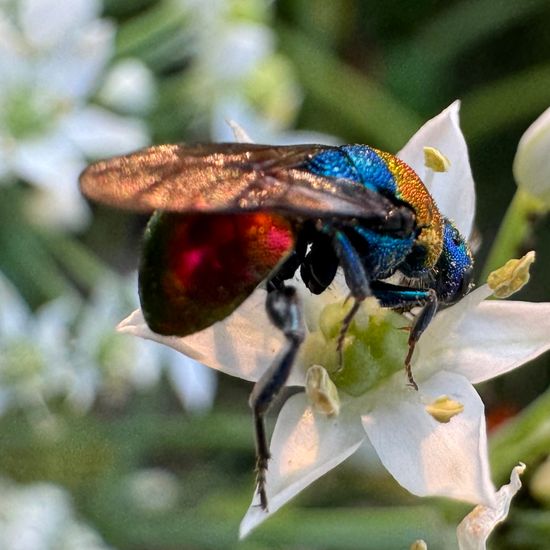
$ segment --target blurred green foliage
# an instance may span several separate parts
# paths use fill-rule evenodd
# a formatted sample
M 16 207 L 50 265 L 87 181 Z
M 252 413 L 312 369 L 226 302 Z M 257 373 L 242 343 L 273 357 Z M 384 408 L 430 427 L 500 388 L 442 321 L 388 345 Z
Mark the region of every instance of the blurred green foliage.
M 418 537 L 427 540 L 430 550 L 454 548 L 454 527 L 469 507 L 440 501 L 415 499 L 401 490 L 393 480 L 376 468 L 367 472 L 354 461 L 328 474 L 242 543 L 237 542 L 238 525 L 252 494 L 253 439 L 247 404 L 248 383 L 222 378 L 214 411 L 198 416 L 182 412 L 166 382 L 147 393 L 138 393 L 120 409 L 98 401 L 91 413 L 79 417 L 53 405 L 60 426 L 51 433 L 37 430 L 22 412 L 6 413 L 0 420 L 0 473 L 22 482 L 52 480 L 70 489 L 79 513 L 95 526 L 109 544 L 122 550 L 219 549 L 404 549 Z M 469 146 L 478 195 L 477 226 L 482 242 L 477 261 L 479 273 L 515 189 L 511 168 L 517 142 L 525 129 L 550 103 L 550 4 L 544 0 L 432 0 L 375 2 L 371 0 L 282 0 L 275 2 L 234 1 L 234 10 L 267 23 L 275 32 L 277 46 L 304 94 L 294 127 L 337 135 L 346 142 L 363 142 L 395 152 L 422 123 L 459 97 L 462 101 L 461 121 Z M 95 221 L 88 230 L 76 235 L 36 226 L 23 212 L 22 197 L 28 189 L 3 187 L 0 205 L 0 270 L 12 280 L 33 308 L 69 291 L 87 295 L 107 265 L 125 271 L 135 268 L 140 232 L 146 220 L 94 207 Z M 105 0 L 105 15 L 118 23 L 116 58 L 137 57 L 147 64 L 158 81 L 158 98 L 147 119 L 155 142 L 209 139 L 208 100 L 197 84 L 193 61 L 195 33 L 190 28 L 190 12 L 175 12 L 172 0 Z M 514 419 L 491 436 L 496 485 L 504 482 L 518 459 L 529 463 L 524 484 L 550 451 L 549 355 L 481 388 L 490 419 L 505 411 L 514 411 Z M 548 549 L 550 511 L 524 491 L 514 504 L 512 515 L 493 543 L 495 549 Z M 142 509 L 128 497 L 128 481 L 138 470 L 160 467 L 177 475 L 177 504 L 165 511 Z M 524 249 L 536 248 L 538 254 L 532 278 L 520 298 L 541 302 L 550 298 L 550 219 L 537 219 Z

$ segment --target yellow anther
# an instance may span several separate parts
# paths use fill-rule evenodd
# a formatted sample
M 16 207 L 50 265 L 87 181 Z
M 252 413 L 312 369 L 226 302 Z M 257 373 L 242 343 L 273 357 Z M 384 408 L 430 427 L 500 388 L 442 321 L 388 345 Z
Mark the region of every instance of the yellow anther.
M 410 550 L 426 550 L 428 549 L 427 545 L 425 541 L 421 539 L 419 539 L 412 543 L 410 547 Z
M 427 146 L 423 148 L 424 154 L 424 160 L 425 166 L 429 168 L 435 172 L 447 172 L 449 169 L 451 164 L 449 159 L 439 150 L 433 147 Z
M 427 412 L 437 421 L 441 423 L 447 423 L 455 416 L 463 412 L 464 408 L 464 404 L 452 399 L 448 395 L 443 395 L 434 400 L 433 402 L 425 406 Z
M 530 251 L 520 259 L 513 259 L 508 261 L 505 265 L 491 273 L 487 280 L 488 286 L 493 291 L 493 295 L 498 298 L 505 298 L 520 290 L 529 280 L 530 276 L 529 271 L 531 265 L 535 260 L 535 251 Z
M 305 385 L 306 393 L 314 409 L 318 412 L 328 415 L 338 415 L 340 408 L 340 401 L 337 388 L 330 378 L 327 371 L 322 367 L 318 365 L 314 365 L 308 369 L 306 376 L 306 383 Z

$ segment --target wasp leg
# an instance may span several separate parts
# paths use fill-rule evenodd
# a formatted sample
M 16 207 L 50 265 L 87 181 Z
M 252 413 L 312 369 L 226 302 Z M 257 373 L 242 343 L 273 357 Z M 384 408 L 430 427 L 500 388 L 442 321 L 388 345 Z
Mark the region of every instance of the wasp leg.
M 410 309 L 417 306 L 422 306 L 422 309 L 416 317 L 410 330 L 408 343 L 409 349 L 404 364 L 409 384 L 416 390 L 418 390 L 418 386 L 413 377 L 411 366 L 411 362 L 415 347 L 420 337 L 433 318 L 438 308 L 438 302 L 436 292 L 432 289 L 417 289 L 388 284 L 377 280 L 372 286 L 373 293 L 380 303 L 381 307 L 388 307 L 394 309 Z
M 286 346 L 279 357 L 262 376 L 255 385 L 249 399 L 249 403 L 253 413 L 256 442 L 256 457 L 257 489 L 260 499 L 260 505 L 263 510 L 267 510 L 268 503 L 265 486 L 268 463 L 270 456 L 269 447 L 266 434 L 264 417 L 272 403 L 286 382 L 305 334 L 300 304 L 294 287 L 284 287 L 276 288 L 272 286 L 267 296 L 266 307 L 269 318 L 276 327 L 282 331 L 287 341 Z
M 418 387 L 412 375 L 411 362 L 415 347 L 420 337 L 432 320 L 438 308 L 438 300 L 434 289 L 429 289 L 427 292 L 426 302 L 421 311 L 415 318 L 410 332 L 408 341 L 409 349 L 405 361 L 405 369 L 411 386 L 418 391 Z
M 343 319 L 341 328 L 337 343 L 337 350 L 339 357 L 340 369 L 343 364 L 343 345 L 346 334 L 353 319 L 359 308 L 362 301 L 372 294 L 370 282 L 367 274 L 358 252 L 345 234 L 341 231 L 335 231 L 333 239 L 333 245 L 343 270 L 346 282 L 351 294 L 355 301 L 351 309 Z

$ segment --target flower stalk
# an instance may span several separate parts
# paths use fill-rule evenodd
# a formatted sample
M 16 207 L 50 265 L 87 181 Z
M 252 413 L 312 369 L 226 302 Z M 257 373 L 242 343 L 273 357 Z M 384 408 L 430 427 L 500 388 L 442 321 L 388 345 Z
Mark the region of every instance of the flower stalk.
M 501 224 L 482 273 L 481 280 L 485 282 L 491 272 L 503 266 L 509 259 L 522 255 L 523 249 L 532 232 L 533 222 L 538 216 L 544 213 L 545 208 L 542 202 L 520 188 L 518 188 Z

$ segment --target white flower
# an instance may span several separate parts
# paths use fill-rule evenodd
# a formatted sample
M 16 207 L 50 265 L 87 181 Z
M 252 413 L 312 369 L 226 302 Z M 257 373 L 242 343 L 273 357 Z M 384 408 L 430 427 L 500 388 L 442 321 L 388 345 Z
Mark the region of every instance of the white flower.
M 192 101 L 197 103 L 199 107 L 196 111 L 209 112 L 210 134 L 213 141 L 227 141 L 231 139 L 225 120 L 230 119 L 239 120 L 260 143 L 319 142 L 321 135 L 303 135 L 284 131 L 292 123 L 302 100 L 302 93 L 296 81 L 292 65 L 284 56 L 276 51 L 276 37 L 268 22 L 273 8 L 268 3 L 259 1 L 249 2 L 244 10 L 237 0 L 177 0 L 176 4 L 186 13 L 188 42 L 194 46 L 189 50 L 192 56 L 191 68 L 186 75 L 186 85 L 192 89 Z
M 135 305 L 134 280 L 122 280 L 117 277 L 106 277 L 96 287 L 89 303 L 85 305 L 76 297 L 67 296 L 48 303 L 33 314 L 9 282 L 0 276 L 0 414 L 11 408 L 19 408 L 31 415 L 31 419 L 37 421 L 49 419 L 48 402 L 53 398 L 64 399 L 75 411 L 86 412 L 99 396 L 112 402 L 123 400 L 134 390 L 145 390 L 157 383 L 164 368 L 176 395 L 188 411 L 201 413 L 210 408 L 216 393 L 216 373 L 172 349 L 159 347 L 149 342 L 118 337 L 111 329 L 124 312 Z
M 63 298 L 47 304 L 33 314 L 9 282 L 0 275 L 0 414 L 9 408 L 21 408 L 31 413 L 38 410 L 47 413 L 46 402 L 52 398 L 65 396 L 74 376 L 68 349 L 64 344 L 68 341 L 67 319 L 75 309 L 75 304 L 71 298 Z
M 485 550 L 487 539 L 497 525 L 506 519 L 512 499 L 522 486 L 519 476 L 525 471 L 525 465 L 521 463 L 512 470 L 510 479 L 510 483 L 500 488 L 496 495 L 496 504 L 492 507 L 488 507 L 479 505 L 462 520 L 457 529 L 457 537 L 460 550 Z
M 105 550 L 109 548 L 97 532 L 77 519 L 68 493 L 63 489 L 50 483 L 37 483 L 30 485 L 18 485 L 5 479 L 0 479 L 0 492 L 3 496 L 0 500 L 0 547 L 4 550 L 50 550 L 54 549 Z
M 37 186 L 36 202 L 30 206 L 34 219 L 73 228 L 81 227 L 88 217 L 88 211 L 76 184 L 80 171 L 87 165 L 86 158 L 120 154 L 144 145 L 148 142 L 148 134 L 144 124 L 137 119 L 117 115 L 101 107 L 86 103 L 96 90 L 109 60 L 113 56 L 115 28 L 111 22 L 100 19 L 101 3 L 97 0 L 20 0 L 0 6 L 0 146 L 0 182 L 18 178 Z
M 142 511 L 151 513 L 166 512 L 175 507 L 177 503 L 179 494 L 178 477 L 174 474 L 161 468 L 149 468 L 135 471 L 128 475 L 125 480 L 126 490 L 133 504 Z
M 173 350 L 153 345 L 149 342 L 120 338 L 112 329 L 124 311 L 136 306 L 135 289 L 135 277 L 124 279 L 112 276 L 103 279 L 96 287 L 88 305 L 81 315 L 75 331 L 73 359 L 73 369 L 81 375 L 77 379 L 81 382 L 73 386 L 70 397 L 74 404 L 86 411 L 98 394 L 114 402 L 125 399 L 134 389 L 145 390 L 156 384 L 164 368 L 177 396 L 188 411 L 203 412 L 211 407 L 216 391 L 216 375 L 213 371 Z
M 330 416 L 318 413 L 302 393 L 292 396 L 282 408 L 271 441 L 271 457 L 267 477 L 268 514 L 260 509 L 256 495 L 241 525 L 242 537 L 308 485 L 356 451 L 367 437 L 384 465 L 402 486 L 418 496 L 444 496 L 490 506 L 495 504 L 495 490 L 490 478 L 483 403 L 472 385 L 505 373 L 532 359 L 550 347 L 550 304 L 486 301 L 492 292 L 485 284 L 453 306 L 438 313 L 418 343 L 412 362 L 412 369 L 420 390 L 416 392 L 407 386 L 403 366 L 407 336 L 395 328 L 401 318 L 393 313 L 372 315 L 373 306 L 367 302 L 355 320 L 354 345 L 349 347 L 352 357 L 350 370 L 345 358 L 343 375 L 333 374 L 333 380 L 340 390 L 340 413 Z M 121 324 L 119 330 L 163 343 L 195 358 L 213 368 L 252 381 L 258 380 L 283 344 L 283 337 L 272 328 L 265 312 L 265 291 L 257 290 L 241 307 L 225 320 L 186 338 L 162 337 L 149 330 L 139 309 Z M 465 142 L 459 127 L 458 117 L 459 103 L 455 103 L 423 126 L 399 154 L 424 180 L 446 216 L 453 219 L 465 237 L 469 236 L 473 221 L 474 191 Z M 337 334 L 343 314 L 341 305 L 347 292 L 340 279 L 319 297 L 313 298 L 300 286 L 308 335 L 289 380 L 288 385 L 304 385 L 306 369 L 316 363 L 329 369 L 335 346 L 326 335 Z M 449 172 L 432 174 L 424 165 L 424 146 L 436 147 L 451 162 Z M 370 329 L 377 337 L 368 338 Z M 339 317 L 333 313 L 339 307 Z
M 550 206 L 550 107 L 525 131 L 519 143 L 513 166 L 514 175 L 519 188 L 525 191 L 533 197 L 543 202 L 546 206 Z
M 136 59 L 125 59 L 117 63 L 106 76 L 104 84 L 99 93 L 99 98 L 104 102 L 121 112 L 132 114 L 140 114 L 148 111 L 153 104 L 156 92 L 156 88 L 153 75 L 147 67 L 140 61 Z

